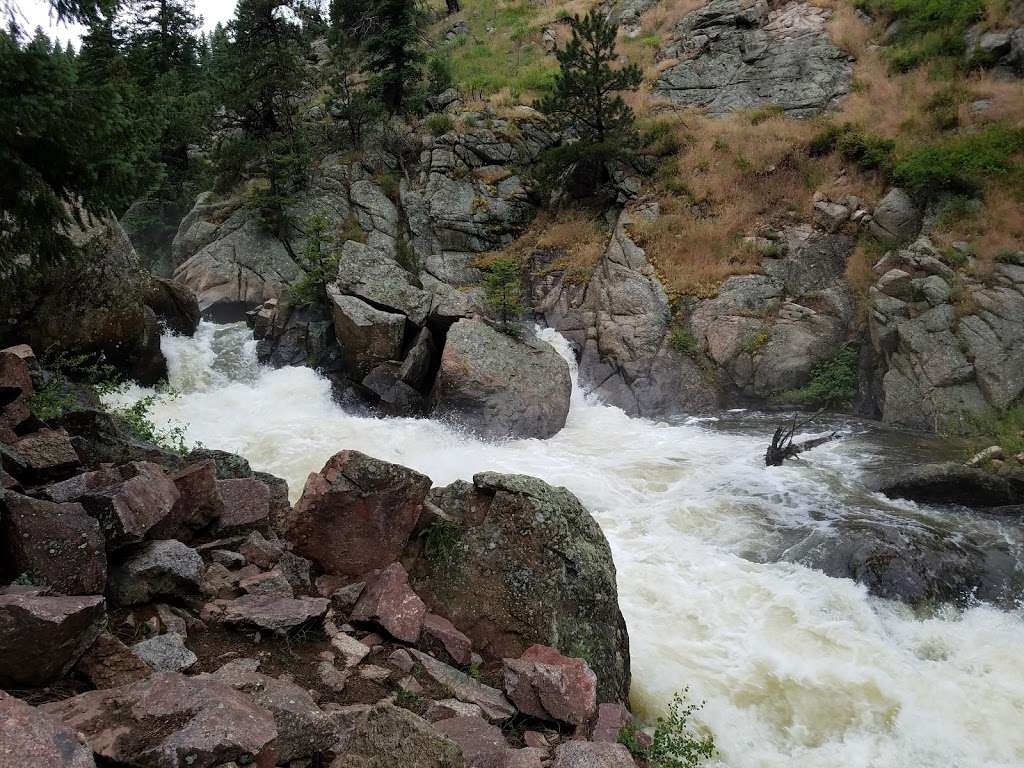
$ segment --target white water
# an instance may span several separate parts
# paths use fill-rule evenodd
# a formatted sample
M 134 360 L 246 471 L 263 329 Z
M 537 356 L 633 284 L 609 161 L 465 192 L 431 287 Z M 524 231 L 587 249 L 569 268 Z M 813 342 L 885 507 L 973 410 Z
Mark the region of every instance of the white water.
M 590 402 L 575 388 L 567 426 L 553 439 L 484 443 L 429 420 L 367 418 L 348 414 L 332 401 L 328 382 L 307 368 L 260 369 L 245 327 L 202 324 L 195 339 L 165 337 L 171 384 L 183 394 L 156 407 L 156 419 L 186 424 L 188 440 L 246 455 L 254 467 L 285 477 L 296 497 L 307 475 L 338 450 L 349 448 L 413 467 L 442 485 L 485 469 L 532 474 L 574 491 L 600 522 L 612 546 L 632 648 L 634 705 L 650 717 L 679 689 L 689 684 L 692 697 L 707 701 L 699 719 L 714 731 L 722 765 L 738 768 L 1007 768 L 1024 766 L 1024 610 L 1004 611 L 985 605 L 918 616 L 899 604 L 872 598 L 856 583 L 779 560 L 787 532 L 810 529 L 855 511 L 908 519 L 939 513 L 882 500 L 861 490 L 863 468 L 893 459 L 865 430 L 809 453 L 807 461 L 769 471 L 762 467 L 768 424 L 735 429 L 698 421 L 672 425 L 628 418 L 617 409 Z M 549 332 L 546 338 L 568 356 L 563 339 Z M 988 535 L 1011 537 L 1017 533 L 995 526 Z

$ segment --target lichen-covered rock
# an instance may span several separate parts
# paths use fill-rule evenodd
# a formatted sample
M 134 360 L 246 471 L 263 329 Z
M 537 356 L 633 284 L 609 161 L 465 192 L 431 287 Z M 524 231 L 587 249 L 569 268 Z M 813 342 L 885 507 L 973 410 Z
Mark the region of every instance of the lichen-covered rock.
M 291 516 L 286 535 L 294 546 L 294 552 L 315 562 L 327 573 L 359 576 L 373 569 L 383 568 L 394 562 L 406 545 L 419 518 L 423 501 L 430 486 L 430 479 L 410 469 L 378 460 L 355 451 L 343 451 L 330 458 L 320 473 L 311 474 Z
M 55 717 L 12 696 L 0 691 L 0 768 L 96 768 L 92 751 L 82 736 Z
M 196 664 L 198 657 L 185 646 L 183 637 L 176 633 L 167 633 L 149 638 L 131 646 L 131 651 L 148 666 L 159 672 L 184 672 Z
M 335 750 L 339 755 L 330 768 L 464 768 L 465 764 L 458 746 L 422 719 L 408 710 L 385 703 L 361 709 L 352 717 L 345 734 Z
M 335 286 L 339 293 L 352 295 L 376 307 L 404 314 L 413 324 L 422 325 L 428 314 L 431 302 L 430 294 L 422 289 L 414 276 L 385 254 L 366 245 L 353 241 L 348 241 L 342 246 Z
M 0 594 L 0 685 L 9 688 L 47 684 L 59 678 L 67 672 L 98 636 L 105 620 L 105 600 L 100 596 L 45 596 L 33 593 Z
M 679 59 L 661 73 L 654 90 L 679 106 L 700 106 L 713 115 L 762 106 L 780 106 L 789 115 L 803 117 L 814 115 L 832 106 L 849 91 L 853 69 L 850 57 L 831 42 L 824 26 L 831 12 L 806 3 L 793 2 L 774 10 L 765 0 L 714 0 L 685 16 L 675 25 L 672 42 L 659 54 L 662 59 Z
M 8 492 L 0 496 L 0 577 L 9 582 L 21 576 L 33 584 L 44 585 L 56 593 L 74 595 L 103 593 L 106 584 L 107 562 L 104 539 L 98 522 L 87 514 L 81 505 L 73 503 L 59 504 Z
M 563 427 L 568 413 L 571 385 L 567 364 L 550 345 L 535 339 L 518 340 L 497 330 L 481 320 L 463 319 L 449 329 L 432 395 L 435 416 L 452 421 L 480 435 L 493 438 L 516 437 L 549 438 Z
M 95 754 L 116 764 L 135 765 L 157 768 L 210 768 L 230 762 L 272 764 L 272 745 L 278 734 L 273 716 L 244 694 L 217 680 L 164 672 L 130 685 L 86 693 L 43 706 L 43 710 L 84 735 Z
M 431 498 L 460 524 L 453 556 L 444 562 L 432 562 L 426 553 L 420 553 L 410 570 L 413 588 L 432 611 L 448 618 L 473 641 L 474 647 L 488 658 L 518 657 L 532 644 L 552 645 L 569 654 L 586 647 L 593 671 L 597 674 L 599 701 L 625 700 L 630 686 L 628 639 L 618 604 L 615 569 L 608 544 L 598 524 L 571 493 L 531 477 L 485 473 L 474 476 L 474 486 L 459 482 Z

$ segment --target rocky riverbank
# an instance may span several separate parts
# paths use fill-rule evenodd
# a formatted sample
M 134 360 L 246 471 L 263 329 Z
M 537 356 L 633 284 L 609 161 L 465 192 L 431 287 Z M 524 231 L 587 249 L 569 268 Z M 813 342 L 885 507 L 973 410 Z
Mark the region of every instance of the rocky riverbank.
M 111 415 L 87 408 L 45 426 L 25 412 L 33 391 L 32 356 L 22 350 L 0 352 L 5 437 L 0 529 L 3 568 L 0 591 L 0 683 L 12 695 L 0 694 L 0 755 L 36 758 L 36 765 L 80 767 L 111 763 L 140 766 L 524 766 L 633 766 L 633 757 L 617 740 L 629 715 L 629 644 L 617 599 L 615 569 L 605 537 L 592 517 L 569 492 L 529 477 L 488 473 L 441 489 L 417 472 L 355 452 L 340 452 L 308 479 L 297 505 L 290 505 L 285 482 L 251 470 L 243 457 L 200 449 L 182 457 L 137 440 Z

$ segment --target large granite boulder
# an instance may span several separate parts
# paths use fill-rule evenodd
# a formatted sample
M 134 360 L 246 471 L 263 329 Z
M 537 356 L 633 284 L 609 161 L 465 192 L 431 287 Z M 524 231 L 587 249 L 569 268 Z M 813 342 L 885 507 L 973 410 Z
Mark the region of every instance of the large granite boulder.
M 400 359 L 406 333 L 407 317 L 401 313 L 382 310 L 354 296 L 342 293 L 334 283 L 327 290 L 333 313 L 335 333 L 347 374 L 358 381 L 376 366 L 387 361 Z
M 0 282 L 0 348 L 25 342 L 37 350 L 54 349 L 93 355 L 102 354 L 106 362 L 142 384 L 151 385 L 166 377 L 166 362 L 160 350 L 160 333 L 156 315 L 145 301 L 150 278 L 142 269 L 132 245 L 116 220 L 85 217 L 86 226 L 71 233 L 72 239 L 81 250 L 80 255 L 69 261 Z
M 410 469 L 378 460 L 355 451 L 343 451 L 330 458 L 320 473 L 311 474 L 289 520 L 286 536 L 293 544 L 294 552 L 313 561 L 327 573 L 358 576 L 374 569 L 384 568 L 395 561 L 405 547 L 420 517 L 423 501 L 430 487 L 430 479 Z
M 475 476 L 473 485 L 461 481 L 432 494 L 432 499 L 455 523 L 451 557 L 440 558 L 428 548 L 415 550 L 410 572 L 414 589 L 432 611 L 446 617 L 472 640 L 474 647 L 491 659 L 518 657 L 533 644 L 549 645 L 569 655 L 586 655 L 598 679 L 599 701 L 626 700 L 630 679 L 627 631 L 618 605 L 615 569 L 608 544 L 598 524 L 571 493 L 531 477 L 485 473 Z
M 95 768 L 92 750 L 81 735 L 55 717 L 1 691 L 0 693 L 0 768 Z
M 272 715 L 241 692 L 222 682 L 206 677 L 187 677 L 178 673 L 160 672 L 147 679 L 121 687 L 84 693 L 65 700 L 45 705 L 41 708 L 83 734 L 96 755 L 114 764 L 148 766 L 155 768 L 210 768 L 234 761 L 241 764 L 273 765 L 273 743 L 279 735 Z
M 850 89 L 853 67 L 850 57 L 831 41 L 825 27 L 831 11 L 806 3 L 792 2 L 774 10 L 766 0 L 714 0 L 685 16 L 675 25 L 672 41 L 660 52 L 660 58 L 678 60 L 662 72 L 654 91 L 680 106 L 700 106 L 713 115 L 763 106 L 781 107 L 788 115 L 799 117 L 811 116 L 835 105 Z
M 47 684 L 60 678 L 74 665 L 99 634 L 105 621 L 105 600 L 99 596 L 43 596 L 40 589 L 0 593 L 0 686 L 12 688 Z
M 144 301 L 153 311 L 163 327 L 170 331 L 179 335 L 192 336 L 200 323 L 201 315 L 197 298 L 191 288 L 171 279 L 156 277 L 152 277 L 147 284 Z
M 432 395 L 435 415 L 464 427 L 481 436 L 493 438 L 516 437 L 549 438 L 563 428 L 568 413 L 571 387 L 568 365 L 551 346 L 534 338 L 516 339 L 479 320 L 463 319 L 452 326 L 448 333 Z
M 870 231 L 877 237 L 884 240 L 908 241 L 914 239 L 920 231 L 922 222 L 922 213 L 914 201 L 906 191 L 900 188 L 893 188 L 888 191 L 875 208 L 869 226 Z

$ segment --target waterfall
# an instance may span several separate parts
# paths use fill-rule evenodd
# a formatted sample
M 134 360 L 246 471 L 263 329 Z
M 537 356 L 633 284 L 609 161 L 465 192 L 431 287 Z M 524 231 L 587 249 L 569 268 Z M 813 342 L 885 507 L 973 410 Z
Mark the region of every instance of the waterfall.
M 846 422 L 847 439 L 828 444 L 789 466 L 765 470 L 762 456 L 774 423 L 755 414 L 728 414 L 721 420 L 687 419 L 672 423 L 631 418 L 584 395 L 576 381 L 566 428 L 550 440 L 479 441 L 435 420 L 351 415 L 332 401 L 329 382 L 307 368 L 259 368 L 248 328 L 202 324 L 194 339 L 165 337 L 171 384 L 180 394 L 157 405 L 155 419 L 187 425 L 187 439 L 247 456 L 254 467 L 287 478 L 294 499 L 308 475 L 339 449 L 354 449 L 417 469 L 443 485 L 483 470 L 532 474 L 573 491 L 597 518 L 612 546 L 632 649 L 634 707 L 645 717 L 655 716 L 674 692 L 688 685 L 693 699 L 707 702 L 698 719 L 715 731 L 721 765 L 733 768 L 1007 768 L 1024 765 L 1024 612 L 979 603 L 962 610 L 947 606 L 918 614 L 901 604 L 870 597 L 864 587 L 782 559 L 794 531 L 826 528 L 838 519 L 869 515 L 899 523 L 925 518 L 994 539 L 1021 536 L 1019 527 L 887 500 L 863 489 L 866 472 L 907 455 L 872 427 Z M 566 341 L 550 330 L 542 334 L 575 367 Z

